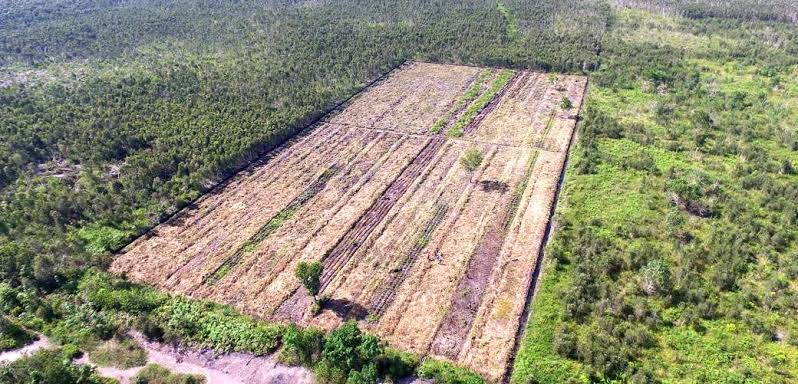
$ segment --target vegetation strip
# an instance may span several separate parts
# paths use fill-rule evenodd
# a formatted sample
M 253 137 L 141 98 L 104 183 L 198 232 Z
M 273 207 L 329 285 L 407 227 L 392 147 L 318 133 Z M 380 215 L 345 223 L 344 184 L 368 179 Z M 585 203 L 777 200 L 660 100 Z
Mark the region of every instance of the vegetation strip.
M 455 102 L 455 104 L 442 116 L 438 118 L 430 129 L 430 133 L 437 134 L 450 123 L 453 117 L 457 116 L 475 99 L 479 96 L 480 92 L 485 85 L 485 83 L 493 72 L 491 69 L 483 69 L 473 83 L 469 87 Z
M 452 137 L 461 137 L 468 131 L 473 130 L 490 110 L 483 114 L 480 114 L 487 106 L 492 105 L 506 92 L 507 84 L 516 79 L 521 75 L 521 71 L 505 70 L 500 71 L 488 90 L 480 95 L 467 109 L 464 114 L 459 117 L 452 127 L 448 130 L 448 135 Z M 477 117 L 482 115 L 482 119 Z
M 530 314 L 533 310 L 533 306 L 540 281 L 545 254 L 545 250 L 549 242 L 552 231 L 556 229 L 555 217 L 561 193 L 564 185 L 571 156 L 571 150 L 577 135 L 576 129 L 574 129 L 571 134 L 566 148 L 564 153 L 565 159 L 559 175 L 556 188 L 546 224 L 543 239 L 540 244 L 538 249 L 531 280 L 527 288 L 526 298 L 523 312 L 518 320 L 519 323 L 513 343 L 513 348 L 510 354 L 510 358 L 501 381 L 505 384 L 510 383 L 516 363 L 516 359 L 526 334 L 527 327 L 530 321 Z M 586 93 L 589 87 L 589 80 L 584 84 L 584 92 Z M 578 105 L 580 114 L 583 104 L 580 99 Z M 534 165 L 533 161 L 528 168 L 530 173 Z M 534 157 L 535 162 L 538 156 L 537 152 Z
M 325 169 L 318 178 L 290 203 L 267 222 L 228 258 L 224 262 L 205 278 L 205 284 L 213 284 L 223 278 L 231 269 L 237 265 L 246 254 L 254 251 L 260 243 L 292 217 L 299 208 L 318 193 L 323 190 L 327 182 L 338 172 L 338 166 L 334 165 L 332 167 Z

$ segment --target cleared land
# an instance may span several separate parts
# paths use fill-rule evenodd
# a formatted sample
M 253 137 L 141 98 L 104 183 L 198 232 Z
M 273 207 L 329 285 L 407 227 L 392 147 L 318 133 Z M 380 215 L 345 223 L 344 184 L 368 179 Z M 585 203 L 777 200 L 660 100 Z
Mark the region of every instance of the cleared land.
M 352 317 L 399 348 L 458 362 L 498 381 L 505 372 L 522 315 L 535 265 L 587 80 L 583 77 L 410 62 L 321 122 L 125 248 L 116 259 L 111 270 L 171 292 L 228 303 L 248 313 L 270 319 L 331 328 Z M 322 295 L 330 298 L 319 316 L 309 314 L 311 300 L 292 274 L 299 261 L 323 262 Z M 469 172 L 459 160 L 472 147 L 482 152 L 483 162 Z M 564 96 L 574 105 L 568 111 L 562 108 Z

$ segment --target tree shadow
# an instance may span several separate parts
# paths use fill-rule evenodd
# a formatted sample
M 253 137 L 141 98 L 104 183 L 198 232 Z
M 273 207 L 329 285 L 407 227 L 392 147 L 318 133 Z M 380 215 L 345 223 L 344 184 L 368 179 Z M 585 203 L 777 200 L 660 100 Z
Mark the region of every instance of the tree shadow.
M 488 192 L 500 192 L 498 193 L 503 194 L 508 191 L 509 187 L 507 183 L 496 180 L 483 180 L 479 182 L 479 183 L 483 191 Z
M 328 299 L 323 304 L 323 309 L 328 309 L 334 313 L 339 319 L 346 320 L 351 318 L 359 321 L 365 319 L 368 315 L 368 311 L 364 306 L 347 299 Z

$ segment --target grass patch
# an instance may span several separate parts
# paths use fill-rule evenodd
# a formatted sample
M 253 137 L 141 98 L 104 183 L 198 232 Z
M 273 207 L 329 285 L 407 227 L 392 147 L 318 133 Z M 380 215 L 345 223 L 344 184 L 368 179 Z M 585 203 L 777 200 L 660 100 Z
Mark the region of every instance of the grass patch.
M 435 383 L 444 384 L 483 384 L 484 380 L 470 370 L 463 368 L 449 362 L 440 361 L 429 359 L 425 359 L 417 371 L 418 376 L 425 379 L 432 379 Z
M 175 373 L 162 366 L 155 364 L 149 364 L 133 377 L 132 382 L 138 384 L 203 384 L 207 382 L 204 376 L 199 375 Z
M 100 345 L 95 349 L 89 353 L 89 358 L 92 363 L 102 367 L 113 367 L 123 369 L 127 369 L 142 366 L 147 363 L 147 352 L 133 340 L 127 338 L 123 339 L 113 338 Z
M 565 304 L 562 299 L 562 293 L 566 291 L 570 285 L 570 270 L 567 266 L 559 270 L 554 262 L 547 258 L 541 275 L 542 279 L 533 302 L 529 320 L 526 326 L 525 334 L 516 358 L 511 379 L 511 383 L 564 383 L 569 382 L 584 383 L 588 382 L 588 377 L 579 363 L 562 357 L 555 352 L 553 344 L 555 331 L 565 311 Z

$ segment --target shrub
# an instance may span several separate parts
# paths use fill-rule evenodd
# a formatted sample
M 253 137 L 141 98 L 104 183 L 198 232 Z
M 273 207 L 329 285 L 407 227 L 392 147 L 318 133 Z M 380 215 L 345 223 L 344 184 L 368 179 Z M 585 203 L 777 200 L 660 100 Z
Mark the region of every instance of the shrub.
M 560 107 L 565 110 L 569 110 L 573 108 L 573 104 L 571 100 L 566 96 L 563 96 L 560 103 Z
M 286 328 L 283 334 L 282 339 L 283 348 L 280 352 L 279 359 L 282 363 L 290 365 L 304 365 L 311 366 L 319 361 L 324 341 L 324 334 L 320 329 L 312 328 L 302 329 L 293 324 Z
M 315 298 L 319 292 L 320 284 L 320 278 L 323 271 L 323 267 L 320 262 L 313 262 L 309 263 L 303 261 L 298 264 L 295 271 L 295 275 L 307 290 L 309 294 Z
M 665 295 L 669 293 L 671 289 L 671 274 L 670 269 L 666 262 L 658 259 L 652 260 L 640 271 L 640 284 L 643 291 L 648 295 Z
M 474 172 L 481 164 L 484 158 L 482 152 L 476 148 L 468 148 L 465 152 L 461 159 L 461 163 L 468 172 Z
M 448 362 L 437 361 L 430 359 L 425 359 L 417 371 L 418 376 L 425 379 L 430 379 L 439 384 L 483 384 L 484 380 L 476 374 L 465 368 L 460 367 Z
M 205 378 L 199 375 L 194 375 L 178 373 L 173 373 L 166 368 L 156 364 L 148 364 L 135 375 L 132 382 L 136 384 L 202 384 L 206 382 Z
M 156 317 L 164 332 L 164 338 L 168 340 L 182 340 L 197 343 L 205 347 L 213 348 L 225 351 L 244 351 L 262 355 L 273 352 L 279 345 L 280 336 L 283 330 L 281 326 L 261 323 L 249 318 L 237 314 L 228 308 L 223 306 L 180 298 L 173 298 L 165 305 L 160 308 Z
M 385 348 L 383 355 L 379 358 L 377 363 L 379 371 L 387 377 L 395 381 L 399 379 L 413 375 L 419 364 L 419 360 L 418 357 L 411 353 L 403 352 L 390 348 Z
M 1 316 L 0 317 L 0 351 L 3 351 L 18 348 L 27 344 L 33 340 L 32 336 L 18 325 Z
M 99 384 L 105 382 L 95 375 L 91 367 L 84 365 L 74 365 L 62 358 L 62 352 L 57 350 L 43 349 L 28 357 L 23 358 L 4 366 L 0 371 L 0 384 L 33 383 L 62 384 Z
M 73 344 L 65 344 L 62 349 L 62 355 L 64 359 L 70 360 L 81 357 L 83 353 L 77 345 Z
M 359 370 L 350 372 L 346 382 L 348 384 L 376 384 L 378 381 L 378 372 L 375 364 L 371 363 L 366 365 Z

